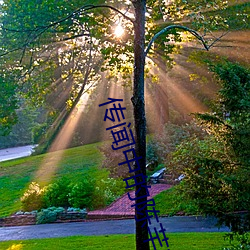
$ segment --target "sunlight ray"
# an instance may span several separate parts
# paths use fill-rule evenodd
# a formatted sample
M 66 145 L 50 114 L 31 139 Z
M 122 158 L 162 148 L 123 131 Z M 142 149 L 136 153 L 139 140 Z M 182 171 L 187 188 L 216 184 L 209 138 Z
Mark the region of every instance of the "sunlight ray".
M 159 83 L 151 83 L 151 87 L 146 89 L 146 102 L 154 114 L 154 119 L 151 114 L 148 117 L 148 125 L 156 127 L 169 121 L 169 109 L 175 109 L 183 116 L 187 118 L 190 113 L 199 112 L 204 112 L 208 108 L 200 101 L 189 91 L 185 88 L 185 84 L 189 82 L 189 71 L 181 66 L 177 64 L 171 71 L 167 73 L 166 65 L 164 65 L 157 60 L 153 62 L 157 64 L 157 68 L 151 66 L 150 73 L 155 74 L 156 72 L 159 76 Z M 202 90 L 203 92 L 203 86 L 200 86 Z M 209 89 L 207 86 L 207 90 Z
M 86 92 L 77 105 L 73 110 L 71 114 L 65 123 L 54 141 L 49 149 L 49 152 L 44 159 L 39 169 L 36 174 L 35 179 L 40 183 L 45 183 L 49 182 L 51 178 L 56 171 L 58 167 L 59 163 L 63 156 L 64 150 L 62 149 L 66 149 L 70 142 L 73 134 L 81 116 L 81 114 L 85 107 L 87 103 L 89 96 Z
M 102 101 L 103 102 L 101 103 L 106 102 L 108 97 L 110 98 L 123 99 L 122 106 L 126 105 L 124 87 L 122 86 L 122 82 L 119 76 L 117 81 L 111 80 L 112 81 L 108 81 L 108 79 L 105 80 L 107 80 L 106 84 L 107 88 L 107 94 L 105 98 L 107 98 Z M 103 140 L 111 139 L 111 136 L 107 134 L 106 128 L 107 128 L 114 125 L 115 124 L 108 120 L 105 121 L 107 122 L 103 122 L 103 128 L 99 128 L 102 129 L 102 133 L 101 135 Z M 104 116 L 104 112 L 105 108 L 101 109 L 100 109 L 102 113 L 101 112 L 103 118 Z M 125 111 L 125 121 L 127 117 Z

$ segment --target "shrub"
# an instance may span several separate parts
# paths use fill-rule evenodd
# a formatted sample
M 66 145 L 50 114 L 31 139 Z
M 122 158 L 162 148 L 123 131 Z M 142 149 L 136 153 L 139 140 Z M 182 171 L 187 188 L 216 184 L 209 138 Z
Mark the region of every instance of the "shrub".
M 96 182 L 96 184 L 93 197 L 94 201 L 94 208 L 98 208 L 103 207 L 110 204 L 118 198 L 124 193 L 125 187 L 125 183 L 120 179 L 109 178 L 105 179 L 101 179 L 101 180 Z
M 32 182 L 29 186 L 28 190 L 27 190 L 21 198 L 22 205 L 22 209 L 25 211 L 29 211 L 38 210 L 42 208 L 43 206 L 43 196 L 45 189 L 40 187 L 38 183 L 34 182 Z
M 67 212 L 73 212 L 86 213 L 87 212 L 85 208 L 81 209 L 79 208 L 69 207 L 68 209 L 67 207 Z
M 57 218 L 58 214 L 64 212 L 64 208 L 60 207 L 50 207 L 46 209 L 43 209 L 39 212 L 38 212 L 36 220 L 36 224 L 43 224 L 55 222 Z
M 204 138 L 205 133 L 193 122 L 185 125 L 177 125 L 169 123 L 165 124 L 164 130 L 160 133 L 156 133 L 153 137 L 150 138 L 147 144 L 147 162 L 150 163 L 149 170 L 154 170 L 160 164 L 165 163 L 166 159 L 168 155 L 176 150 L 176 148 L 181 142 L 195 134 L 200 138 Z
M 224 223 L 233 232 L 244 233 L 250 229 L 250 188 L 249 173 L 250 151 L 250 117 L 249 113 L 250 107 L 250 71 L 238 64 L 234 64 L 230 62 L 226 62 L 217 64 L 210 64 L 210 69 L 215 72 L 222 87 L 218 94 L 218 98 L 211 113 L 196 114 L 197 123 L 209 134 L 204 139 L 196 138 L 182 143 L 177 150 L 172 156 L 172 168 L 173 172 L 180 171 L 185 175 L 182 192 L 185 194 L 185 198 L 194 200 L 199 208 L 204 214 L 216 216 L 220 224 Z
M 86 208 L 90 209 L 103 207 L 111 203 L 124 193 L 125 185 L 122 179 L 105 178 L 97 180 L 90 180 L 91 177 L 85 176 L 85 180 L 75 183 L 71 182 L 65 178 L 62 178 L 51 184 L 50 184 L 42 189 L 40 187 L 37 183 L 31 183 L 29 189 L 22 198 L 23 208 L 24 211 L 40 210 L 41 208 L 56 207 L 62 207 L 66 208 L 71 206 L 79 209 Z M 51 213 L 45 210 L 45 214 L 40 215 L 46 218 L 48 217 L 53 219 L 55 215 L 53 215 L 53 210 Z
M 41 124 L 37 124 L 32 130 L 32 137 L 33 137 L 32 139 L 34 144 L 38 144 L 40 141 L 43 135 L 45 134 L 48 127 L 48 124 L 47 123 L 43 123 Z
M 45 188 L 44 199 L 43 197 L 44 201 L 45 207 L 49 207 L 53 206 L 60 207 L 67 207 L 69 206 L 69 202 L 68 199 L 71 188 L 71 185 L 69 180 L 65 178 L 62 178 L 49 185 Z
M 110 172 L 109 176 L 112 178 L 126 178 L 132 175 L 134 173 L 129 173 L 129 169 L 123 166 L 121 166 L 117 165 L 125 160 L 125 159 L 124 155 L 122 151 L 123 150 L 114 150 L 111 148 L 111 144 L 113 143 L 107 143 L 103 145 L 99 147 L 98 147 L 100 151 L 104 156 L 101 167 L 102 168 L 108 169 L 109 173 Z
M 86 179 L 80 182 L 73 185 L 71 191 L 70 191 L 68 200 L 70 205 L 74 207 L 81 208 L 86 208 L 84 207 L 91 208 L 92 206 L 92 198 L 94 191 L 94 183 L 86 178 Z
M 238 233 L 229 233 L 225 235 L 225 239 L 228 239 L 231 246 L 229 247 L 223 248 L 223 250 L 250 250 L 250 240 L 247 233 L 240 234 Z M 233 240 L 234 242 L 236 239 L 237 243 L 235 244 L 233 244 Z
M 179 192 L 178 188 L 183 184 L 181 182 L 179 185 L 171 187 L 171 188 L 160 193 L 154 197 L 154 198 L 156 205 L 156 210 L 160 210 L 160 215 L 164 215 L 173 216 L 179 213 L 183 213 L 186 215 L 196 215 L 200 214 L 197 206 L 194 201 L 186 200 L 185 198 L 185 194 L 180 192 Z

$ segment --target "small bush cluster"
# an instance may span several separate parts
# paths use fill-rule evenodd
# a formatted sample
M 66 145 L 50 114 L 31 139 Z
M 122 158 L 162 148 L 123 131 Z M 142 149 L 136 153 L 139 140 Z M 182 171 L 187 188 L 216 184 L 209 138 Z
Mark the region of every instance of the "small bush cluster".
M 36 224 L 43 224 L 55 222 L 57 218 L 58 214 L 64 212 L 64 208 L 60 207 L 48 207 L 50 208 L 42 209 L 41 210 L 41 211 L 37 213 Z
M 26 191 L 21 199 L 22 205 L 22 209 L 25 211 L 30 211 L 44 209 L 51 207 L 61 207 L 65 208 L 72 207 L 81 209 L 86 208 L 90 209 L 90 210 L 102 207 L 108 205 L 124 193 L 124 184 L 122 180 L 116 180 L 112 178 L 107 178 L 93 181 L 87 178 L 79 182 L 74 183 L 65 178 L 61 178 L 53 183 L 41 188 L 38 183 L 32 182 L 29 186 L 28 190 Z M 48 218 L 54 218 L 55 216 L 54 211 L 48 210 L 50 211 L 45 211 L 42 216 Z
M 22 206 L 22 210 L 27 211 L 40 210 L 41 208 L 56 207 L 70 207 L 68 206 L 83 208 L 88 208 L 92 207 L 92 199 L 94 188 L 92 181 L 85 180 L 81 182 L 76 183 L 72 183 L 64 178 L 59 180 L 42 188 L 40 187 L 38 183 L 33 182 L 30 184 L 28 189 L 21 198 Z
M 93 207 L 92 200 L 93 202 L 94 185 L 92 181 L 89 181 L 86 179 L 81 182 L 71 185 L 71 189 L 68 195 L 69 196 L 68 199 L 70 205 L 74 207 L 84 208 L 85 207 L 91 208 Z
M 77 212 L 86 213 L 87 211 L 85 208 L 83 209 L 71 207 L 68 207 L 66 211 L 69 213 L 70 212 Z
M 34 182 L 32 182 L 29 186 L 28 190 L 27 190 L 21 198 L 22 206 L 23 210 L 26 211 L 30 212 L 31 211 L 41 209 L 39 208 L 43 207 L 43 197 L 45 190 L 45 189 L 40 187 L 38 183 Z
M 100 208 L 110 204 L 118 198 L 124 193 L 124 187 L 125 189 L 124 182 L 120 179 L 109 178 L 105 179 L 102 179 L 96 183 L 95 189 L 94 191 L 93 198 L 95 202 L 95 208 Z
M 36 224 L 42 224 L 51 223 L 55 222 L 58 218 L 60 219 L 59 215 L 62 215 L 62 218 L 68 219 L 66 218 L 71 218 L 71 216 L 68 217 L 68 215 L 76 213 L 77 215 L 76 219 L 77 218 L 79 218 L 79 213 L 82 214 L 80 218 L 83 216 L 85 217 L 87 215 L 87 211 L 85 208 L 83 209 L 73 207 L 69 207 L 66 209 L 62 207 L 58 207 L 52 206 L 53 207 L 44 208 L 38 211 L 36 210 L 29 212 L 19 211 L 14 214 L 17 215 L 35 215 L 36 217 Z
M 43 198 L 44 203 L 44 207 L 49 207 L 53 206 L 58 207 L 66 207 L 70 206 L 69 199 L 69 194 L 71 191 L 71 185 L 72 185 L 69 180 L 65 178 L 61 178 L 55 182 L 45 187 L 45 190 Z

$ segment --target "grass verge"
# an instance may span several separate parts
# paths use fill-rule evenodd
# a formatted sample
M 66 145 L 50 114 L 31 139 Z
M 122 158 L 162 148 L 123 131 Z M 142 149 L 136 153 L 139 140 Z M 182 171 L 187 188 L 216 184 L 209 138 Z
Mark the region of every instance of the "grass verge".
M 104 250 L 117 249 L 122 249 L 126 250 L 131 249 L 135 249 L 135 235 L 108 235 L 104 236 L 81 236 L 62 238 L 44 239 L 16 241 L 0 242 L 0 250 L 54 250 L 64 250 L 68 249 L 73 250 L 89 250 L 100 249 Z M 163 248 L 158 244 L 156 244 L 156 248 L 158 249 L 185 250 L 220 250 L 224 247 L 228 246 L 228 242 L 223 240 L 224 233 L 169 233 L 165 235 L 169 238 L 169 246 L 168 248 L 164 242 Z M 153 249 L 152 244 L 150 249 Z

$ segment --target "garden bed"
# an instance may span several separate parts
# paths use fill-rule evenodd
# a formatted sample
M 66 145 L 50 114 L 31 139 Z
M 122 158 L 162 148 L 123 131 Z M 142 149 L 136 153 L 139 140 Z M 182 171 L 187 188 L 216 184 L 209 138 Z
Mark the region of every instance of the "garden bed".
M 18 226 L 33 225 L 37 224 L 36 219 L 37 215 L 35 214 L 15 214 L 8 217 L 0 219 L 0 227 L 14 226 Z M 53 222 L 52 223 L 72 222 L 78 222 L 85 221 L 87 213 L 79 212 L 63 212 L 58 215 L 56 220 Z

